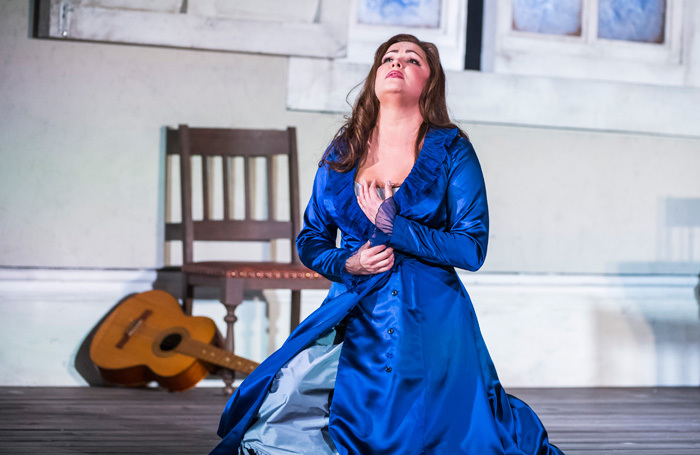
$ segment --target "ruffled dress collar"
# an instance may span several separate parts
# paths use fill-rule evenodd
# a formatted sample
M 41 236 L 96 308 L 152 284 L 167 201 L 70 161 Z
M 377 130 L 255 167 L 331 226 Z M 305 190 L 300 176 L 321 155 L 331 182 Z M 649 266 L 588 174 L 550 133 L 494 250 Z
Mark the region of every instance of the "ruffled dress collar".
M 419 204 L 429 192 L 430 188 L 434 186 L 436 177 L 448 156 L 448 148 L 459 135 L 459 129 L 430 128 L 427 132 L 417 160 L 408 175 L 394 195 L 394 199 L 397 205 L 397 214 L 402 215 L 401 207 L 410 207 Z M 332 204 L 335 210 L 339 227 L 344 231 L 361 239 L 366 239 L 370 236 L 373 225 L 362 211 L 356 199 L 354 188 L 355 167 L 350 171 L 343 173 L 330 170 L 326 195 L 332 199 Z

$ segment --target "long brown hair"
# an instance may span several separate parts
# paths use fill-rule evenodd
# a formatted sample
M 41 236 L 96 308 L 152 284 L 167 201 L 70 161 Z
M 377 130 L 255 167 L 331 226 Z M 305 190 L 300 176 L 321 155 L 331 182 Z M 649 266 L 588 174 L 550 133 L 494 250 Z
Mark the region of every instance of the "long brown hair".
M 441 64 L 437 47 L 432 43 L 420 41 L 414 35 L 400 34 L 394 36 L 379 46 L 375 53 L 373 65 L 354 104 L 351 115 L 345 117 L 345 124 L 340 128 L 318 166 L 328 165 L 331 169 L 341 172 L 349 171 L 366 158 L 368 141 L 377 120 L 380 104 L 375 92 L 375 84 L 376 74 L 386 52 L 394 43 L 409 42 L 417 45 L 424 51 L 430 71 L 430 75 L 419 100 L 419 107 L 423 122 L 419 128 L 415 144 L 415 154 L 417 158 L 423 138 L 430 127 L 449 128 L 459 128 L 451 122 L 447 109 L 445 91 L 445 75 Z M 335 147 L 337 154 L 329 161 L 329 156 Z M 460 134 L 467 139 L 467 134 L 460 129 Z

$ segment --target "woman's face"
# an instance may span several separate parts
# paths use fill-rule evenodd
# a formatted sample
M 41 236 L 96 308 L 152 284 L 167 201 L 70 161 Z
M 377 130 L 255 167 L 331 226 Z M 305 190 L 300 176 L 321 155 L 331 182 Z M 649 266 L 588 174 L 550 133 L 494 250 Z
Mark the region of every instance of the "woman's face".
M 380 102 L 387 101 L 393 97 L 401 97 L 401 104 L 412 105 L 417 105 L 424 88 L 430 76 L 430 71 L 425 54 L 421 47 L 411 42 L 400 42 L 391 45 L 382 58 L 382 62 L 377 71 L 375 81 L 375 93 Z

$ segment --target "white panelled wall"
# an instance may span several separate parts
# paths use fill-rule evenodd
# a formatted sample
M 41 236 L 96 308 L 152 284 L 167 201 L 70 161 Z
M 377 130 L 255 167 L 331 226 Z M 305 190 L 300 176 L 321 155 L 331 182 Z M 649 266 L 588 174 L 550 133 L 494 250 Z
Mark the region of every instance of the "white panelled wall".
M 449 71 L 449 107 L 473 141 L 484 170 L 490 202 L 491 232 L 488 258 L 482 272 L 461 275 L 475 305 L 487 343 L 505 386 L 700 385 L 700 322 L 694 289 L 700 268 L 700 96 L 697 88 L 506 74 Z M 73 364 L 84 337 L 112 306 L 131 293 L 149 290 L 167 255 L 178 257 L 164 246 L 165 188 L 164 127 L 185 123 L 195 126 L 257 128 L 297 128 L 302 206 L 308 200 L 319 157 L 342 122 L 346 92 L 363 77 L 363 65 L 329 60 L 31 38 L 33 1 L 0 1 L 0 365 L 0 385 L 84 385 Z M 262 300 L 248 301 L 238 310 L 237 353 L 260 360 L 282 343 L 288 332 L 288 294 L 268 291 Z M 198 301 L 194 311 L 222 323 L 223 308 L 217 301 Z M 700 62 L 697 32 L 689 35 L 686 56 L 695 72 Z M 323 300 L 323 292 L 304 292 L 302 316 L 311 312 Z M 260 256 L 284 254 L 250 249 Z
M 506 387 L 545 386 L 635 386 L 700 385 L 700 324 L 693 288 L 698 280 L 687 276 L 653 276 L 611 277 L 570 275 L 471 273 L 461 272 L 460 276 L 472 297 L 485 339 L 502 381 Z M 150 289 L 157 273 L 148 270 L 0 269 L 0 385 L 84 385 L 85 381 L 74 368 L 76 355 L 85 337 L 105 313 L 126 296 Z M 289 293 L 284 291 L 265 291 L 266 302 L 256 297 L 247 300 L 237 309 L 236 348 L 238 354 L 260 361 L 282 343 L 289 333 Z M 216 300 L 197 300 L 193 314 L 212 318 L 223 332 L 224 307 Z M 324 298 L 324 291 L 303 291 L 302 296 L 302 318 L 313 311 Z M 220 385 L 219 381 L 210 381 L 209 385 Z

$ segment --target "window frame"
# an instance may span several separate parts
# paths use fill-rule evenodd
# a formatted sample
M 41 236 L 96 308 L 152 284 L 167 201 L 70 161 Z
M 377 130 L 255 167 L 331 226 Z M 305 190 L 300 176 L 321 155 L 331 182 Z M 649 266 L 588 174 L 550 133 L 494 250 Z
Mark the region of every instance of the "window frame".
M 420 40 L 434 43 L 439 48 L 442 65 L 447 70 L 460 70 L 464 69 L 466 46 L 467 0 L 441 0 L 440 26 L 435 28 L 367 24 L 359 23 L 357 13 L 359 0 L 350 0 L 348 39 L 348 48 L 347 61 L 355 63 L 372 63 L 374 53 L 378 46 L 392 36 L 397 34 L 404 33 L 414 34 Z
M 512 30 L 512 0 L 497 0 L 491 3 L 485 15 L 484 33 L 494 35 L 492 49 L 485 49 L 485 66 L 497 73 L 566 77 L 660 84 L 665 85 L 685 85 L 682 53 L 683 23 L 683 0 L 667 0 L 665 19 L 665 38 L 662 44 L 597 38 L 598 16 L 598 0 L 582 0 L 582 31 L 580 36 L 545 34 Z
M 272 9 L 255 18 L 239 18 L 217 15 L 210 1 L 192 2 L 188 3 L 182 0 L 163 0 L 143 5 L 135 10 L 133 1 L 97 0 L 86 2 L 79 0 L 37 0 L 38 20 L 36 36 L 42 38 L 120 43 L 235 52 L 241 52 L 325 58 L 339 58 L 345 56 L 347 45 L 347 0 L 307 0 L 316 10 L 316 16 L 303 21 L 286 18 Z

